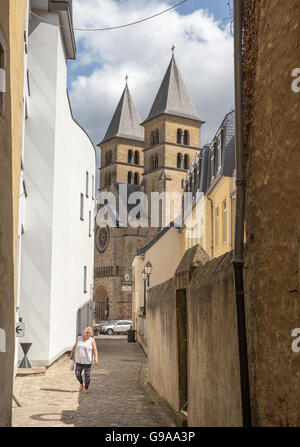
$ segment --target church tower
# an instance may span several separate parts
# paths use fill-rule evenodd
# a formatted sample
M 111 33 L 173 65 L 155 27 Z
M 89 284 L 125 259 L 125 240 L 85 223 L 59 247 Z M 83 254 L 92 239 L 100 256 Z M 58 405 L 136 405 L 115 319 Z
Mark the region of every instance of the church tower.
M 127 83 L 127 75 L 126 78 L 126 84 L 122 95 L 106 133 L 103 139 L 98 145 L 101 149 L 100 186 L 100 191 L 107 188 L 116 183 L 125 183 L 139 185 L 142 180 L 144 161 L 143 151 L 144 133 L 143 128 L 140 126 L 141 120 L 129 90 Z
M 172 57 L 147 119 L 142 124 L 145 130 L 144 163 L 144 173 L 143 186 L 150 204 L 151 192 L 176 192 L 183 193 L 183 181 L 195 158 L 196 154 L 200 149 L 201 126 L 204 122 L 200 118 L 193 104 L 177 66 L 173 52 Z M 177 217 L 176 211 L 173 211 L 171 218 Z M 174 52 L 174 46 L 171 51 Z

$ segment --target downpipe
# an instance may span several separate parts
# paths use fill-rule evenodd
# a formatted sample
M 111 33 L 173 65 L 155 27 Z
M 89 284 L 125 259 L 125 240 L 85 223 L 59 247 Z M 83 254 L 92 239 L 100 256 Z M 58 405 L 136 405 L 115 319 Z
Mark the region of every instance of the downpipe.
M 244 229 L 245 207 L 245 184 L 244 161 L 244 132 L 243 109 L 243 81 L 242 58 L 242 26 L 243 0 L 234 0 L 234 61 L 235 83 L 235 111 L 236 131 L 235 146 L 236 168 L 236 188 L 237 192 L 236 207 L 235 230 L 235 238 L 233 262 L 235 287 L 239 355 L 240 377 L 243 427 L 251 427 L 251 409 L 247 344 L 247 337 L 245 311 L 243 271 L 244 263 Z

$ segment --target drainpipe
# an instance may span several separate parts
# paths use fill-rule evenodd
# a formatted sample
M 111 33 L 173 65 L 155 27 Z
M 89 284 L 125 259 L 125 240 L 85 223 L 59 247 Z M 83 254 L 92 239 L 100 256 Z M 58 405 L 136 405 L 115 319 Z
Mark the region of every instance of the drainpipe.
M 229 209 L 229 230 L 230 228 L 229 234 L 230 240 L 230 244 L 229 248 L 231 252 L 232 249 L 232 238 L 233 240 L 232 233 L 232 198 L 236 193 L 235 191 L 230 194 Z
M 244 165 L 244 133 L 243 110 L 243 82 L 242 59 L 242 24 L 243 0 L 234 0 L 234 57 L 235 79 L 235 109 L 236 131 L 235 147 L 236 167 L 236 184 L 237 188 L 236 210 L 235 239 L 233 263 L 235 283 L 236 306 L 237 312 L 238 343 L 239 351 L 240 378 L 243 426 L 247 427 L 251 427 L 251 414 L 250 393 L 248 363 L 246 325 L 244 295 L 243 270 L 244 258 L 244 227 L 245 205 L 245 188 Z
M 207 198 L 210 202 L 210 226 L 211 244 L 211 257 L 213 260 L 213 202 L 212 200 L 208 195 Z

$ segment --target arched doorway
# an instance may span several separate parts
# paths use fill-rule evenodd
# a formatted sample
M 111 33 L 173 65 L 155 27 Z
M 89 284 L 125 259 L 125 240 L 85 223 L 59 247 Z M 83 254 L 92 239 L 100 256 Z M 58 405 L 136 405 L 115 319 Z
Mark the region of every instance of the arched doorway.
M 106 287 L 100 286 L 96 291 L 95 295 L 94 300 L 96 304 L 95 309 L 95 322 L 98 323 L 104 320 L 108 320 L 109 314 L 109 301 L 108 294 L 105 288 Z

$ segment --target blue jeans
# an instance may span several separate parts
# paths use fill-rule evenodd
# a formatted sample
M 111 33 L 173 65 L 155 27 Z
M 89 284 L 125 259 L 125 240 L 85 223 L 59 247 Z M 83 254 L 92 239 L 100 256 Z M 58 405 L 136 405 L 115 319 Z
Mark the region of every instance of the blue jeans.
M 91 368 L 91 364 L 84 364 L 76 363 L 75 373 L 76 377 L 80 383 L 81 384 L 83 384 L 82 374 L 83 368 L 84 370 L 84 379 L 85 389 L 88 389 L 90 382 L 90 376 Z

